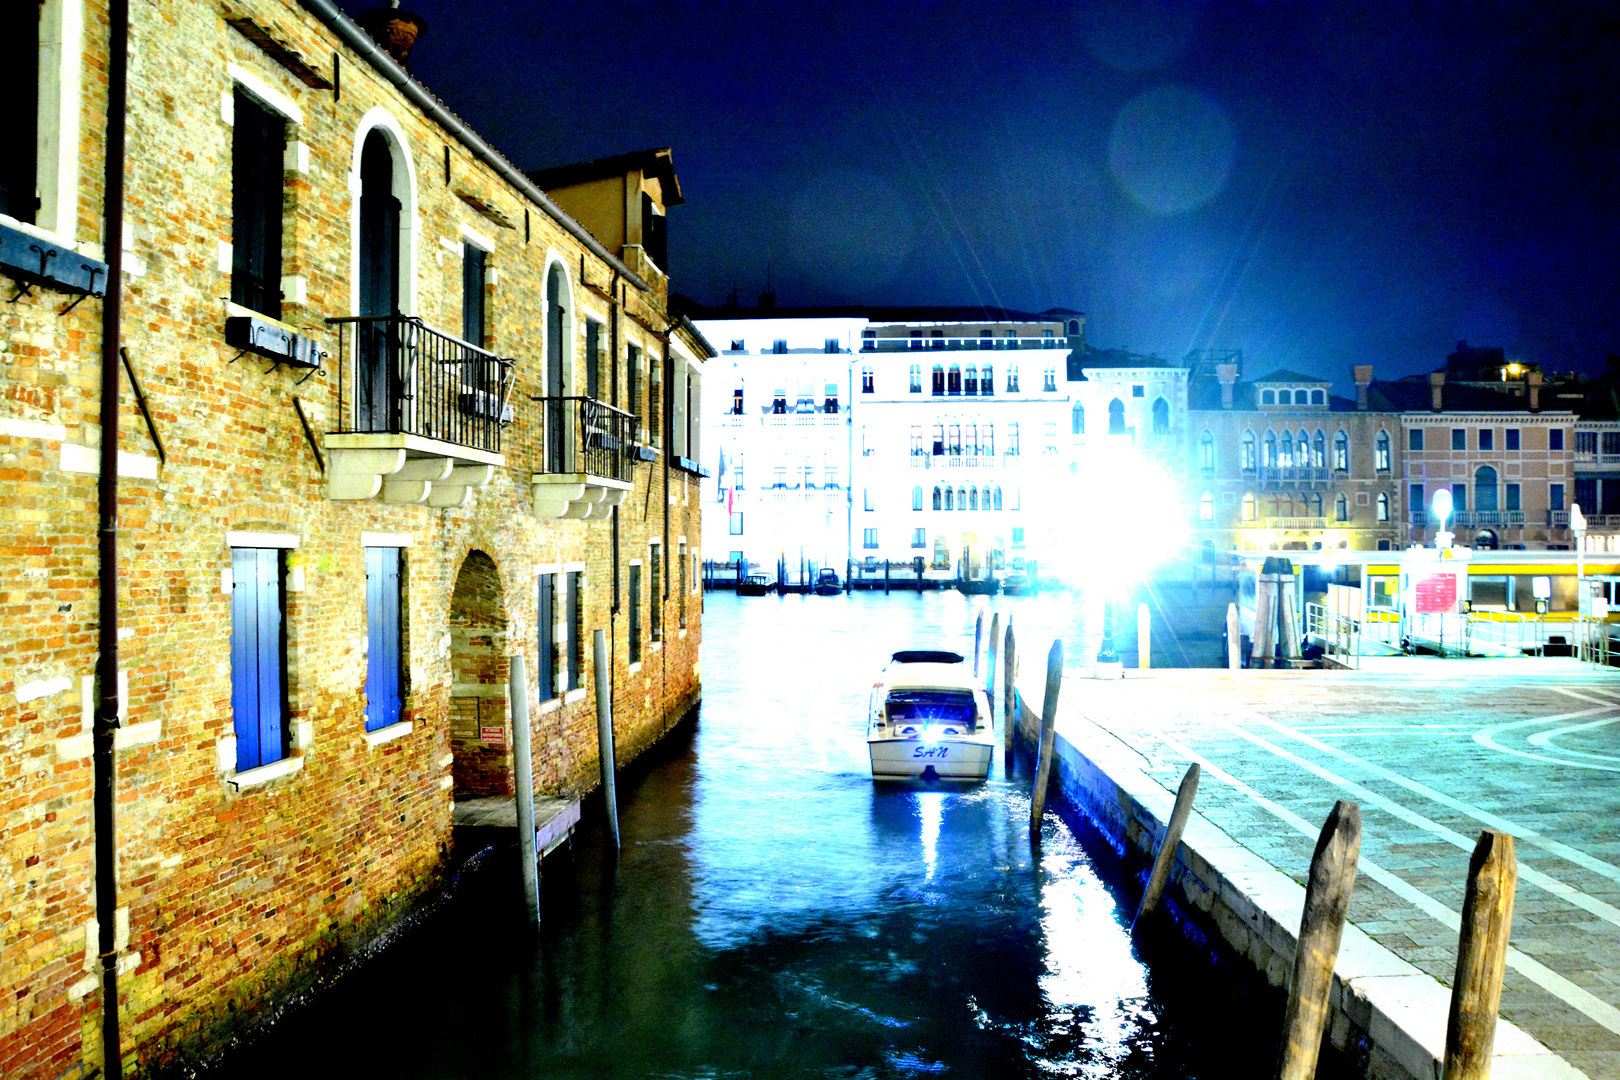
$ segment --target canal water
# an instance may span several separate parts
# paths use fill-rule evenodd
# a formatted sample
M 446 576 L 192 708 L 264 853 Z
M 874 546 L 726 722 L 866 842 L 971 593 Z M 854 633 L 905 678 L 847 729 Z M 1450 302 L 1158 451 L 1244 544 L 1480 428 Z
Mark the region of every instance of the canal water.
M 704 698 L 699 717 L 620 775 L 622 854 L 609 856 L 598 804 L 570 845 L 544 863 L 542 932 L 524 934 L 511 843 L 465 884 L 447 910 L 224 1063 L 229 1076 L 386 1075 L 392 1078 L 810 1078 L 1222 1077 L 1270 1071 L 1281 997 L 1212 960 L 1208 947 L 1169 933 L 1152 944 L 1151 971 L 1127 930 L 1136 887 L 1122 887 L 1110 851 L 1069 811 L 1048 813 L 1038 858 L 1028 845 L 1028 763 L 1008 776 L 999 755 L 986 784 L 943 790 L 871 782 L 863 732 L 868 689 L 887 652 L 911 645 L 971 650 L 976 599 L 944 593 L 705 599 Z M 1038 604 L 1019 599 L 1018 627 L 1035 645 Z

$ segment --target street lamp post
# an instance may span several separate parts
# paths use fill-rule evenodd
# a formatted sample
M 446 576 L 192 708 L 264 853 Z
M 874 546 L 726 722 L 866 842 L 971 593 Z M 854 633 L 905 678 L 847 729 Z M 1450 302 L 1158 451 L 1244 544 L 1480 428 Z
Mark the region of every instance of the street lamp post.
M 1451 518 L 1453 507 L 1453 497 L 1450 488 L 1440 487 L 1434 494 L 1432 501 L 1432 511 L 1439 523 L 1439 530 L 1436 534 L 1435 541 L 1437 548 L 1446 549 L 1451 548 L 1454 534 L 1446 530 L 1447 521 Z
M 1116 650 L 1113 637 L 1112 598 L 1105 592 L 1103 599 L 1103 615 L 1101 644 L 1094 663 L 1094 677 L 1098 679 L 1117 679 L 1123 677 L 1123 665 Z
M 1577 651 L 1578 658 L 1585 658 L 1588 635 L 1588 628 L 1585 624 L 1584 615 L 1587 608 L 1585 587 L 1583 582 L 1584 574 L 1584 539 L 1587 529 L 1587 523 L 1578 503 L 1571 503 L 1570 527 L 1574 535 L 1577 559 L 1576 602 L 1576 622 L 1579 629 Z

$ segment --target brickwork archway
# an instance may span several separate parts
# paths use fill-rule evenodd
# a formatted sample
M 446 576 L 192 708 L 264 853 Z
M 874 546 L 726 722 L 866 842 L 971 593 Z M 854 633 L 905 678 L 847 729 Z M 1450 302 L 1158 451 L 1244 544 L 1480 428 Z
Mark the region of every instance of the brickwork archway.
M 495 562 L 484 551 L 470 550 L 457 576 L 451 599 L 449 619 L 452 683 L 450 701 L 453 795 L 456 800 L 512 795 L 511 723 L 507 693 L 508 671 L 508 633 L 502 584 Z

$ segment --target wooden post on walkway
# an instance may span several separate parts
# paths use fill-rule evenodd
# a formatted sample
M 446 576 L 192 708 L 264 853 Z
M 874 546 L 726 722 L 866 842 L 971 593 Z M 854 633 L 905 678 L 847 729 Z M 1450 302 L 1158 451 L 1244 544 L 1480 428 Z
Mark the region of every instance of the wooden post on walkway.
M 976 682 L 980 674 L 981 655 L 984 625 L 983 610 L 980 609 L 976 618 L 973 666 L 973 677 Z
M 593 651 L 596 679 L 596 696 L 599 736 L 599 748 L 601 779 L 610 834 L 614 851 L 618 851 L 621 845 L 616 798 L 616 765 L 611 698 L 611 675 L 604 629 L 594 630 Z
M 1144 602 L 1139 604 L 1138 613 L 1138 669 L 1146 670 L 1151 668 L 1151 618 L 1148 605 Z
M 1148 882 L 1133 923 L 1133 929 L 1158 907 L 1184 828 L 1192 807 L 1200 777 L 1200 765 L 1194 761 L 1189 767 L 1180 785 L 1166 831 L 1155 858 Z
M 1448 1019 L 1443 1076 L 1448 1080 L 1487 1080 L 1490 1073 L 1516 885 L 1516 861 L 1512 836 L 1489 829 L 1483 831 L 1472 855 L 1462 914 L 1457 961 Z
M 1292 978 L 1290 983 L 1277 1074 L 1278 1080 L 1313 1080 L 1326 1021 L 1335 961 L 1354 884 L 1361 837 L 1361 814 L 1358 804 L 1339 799 L 1323 826 L 1311 862 Z
M 1000 615 L 997 611 L 992 618 L 991 628 L 987 645 L 987 662 L 985 676 L 985 689 L 990 701 L 990 706 L 993 712 L 994 704 L 994 688 L 998 647 L 1000 636 Z
M 890 564 L 886 557 L 884 563 L 884 594 L 889 596 L 890 588 Z
M 513 654 L 509 659 L 509 699 L 512 705 L 514 771 L 516 783 L 516 812 L 520 851 L 522 885 L 526 907 L 531 924 L 538 928 L 540 921 L 539 890 L 539 871 L 536 847 L 536 831 L 527 686 L 522 654 Z
M 1229 670 L 1239 670 L 1241 666 L 1241 647 L 1240 624 L 1236 602 L 1228 604 L 1226 619 L 1227 647 L 1227 666 Z
M 1062 682 L 1063 646 L 1061 639 L 1056 639 L 1049 652 L 1045 690 L 1042 710 L 1040 735 L 1036 773 L 1033 784 L 1030 823 L 1030 841 L 1032 846 L 1039 847 L 1041 821 L 1044 811 L 1052 757 L 1055 741 L 1055 724 L 1058 701 Z
M 1010 774 L 1013 760 L 1017 722 L 1017 709 L 1015 679 L 1016 669 L 1016 645 L 1014 632 L 1009 619 L 1009 625 L 1006 631 L 1004 645 L 1004 761 L 1006 770 Z

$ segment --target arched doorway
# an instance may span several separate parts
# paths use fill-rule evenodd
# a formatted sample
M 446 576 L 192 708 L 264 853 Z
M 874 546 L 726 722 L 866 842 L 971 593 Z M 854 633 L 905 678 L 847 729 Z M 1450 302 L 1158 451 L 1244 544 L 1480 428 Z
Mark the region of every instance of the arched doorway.
M 401 205 L 394 191 L 394 160 L 387 136 L 378 128 L 373 128 L 364 139 L 360 162 L 358 315 L 365 316 L 392 316 L 399 311 L 399 280 Z M 401 399 L 395 366 L 391 361 L 397 347 L 388 323 L 362 323 L 357 338 L 356 363 L 356 425 L 359 431 L 384 432 L 397 430 L 396 403 Z
M 1108 411 L 1109 415 L 1108 434 L 1113 435 L 1126 434 L 1124 407 L 1122 401 L 1118 398 L 1114 398 L 1109 402 Z
M 507 697 L 507 629 L 502 585 L 495 563 L 483 550 L 470 551 L 458 574 L 451 600 L 449 622 L 451 641 L 451 723 L 453 795 L 455 801 L 512 794 L 511 730 Z

